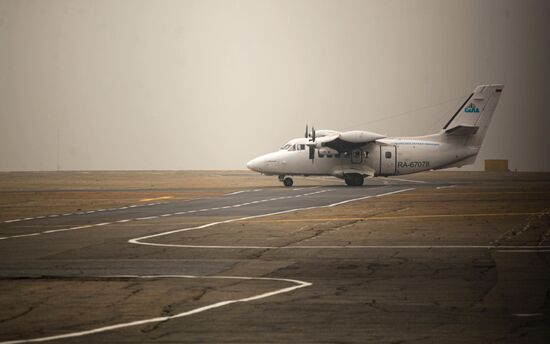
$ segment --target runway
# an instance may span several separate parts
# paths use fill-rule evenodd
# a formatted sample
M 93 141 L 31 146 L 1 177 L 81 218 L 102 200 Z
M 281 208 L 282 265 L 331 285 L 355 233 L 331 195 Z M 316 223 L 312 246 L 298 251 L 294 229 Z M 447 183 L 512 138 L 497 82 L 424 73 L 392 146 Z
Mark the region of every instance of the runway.
M 47 214 L 44 207 L 10 211 L 22 215 L 0 218 L 0 339 L 1 343 L 38 341 L 131 343 L 136 342 L 280 343 L 391 342 L 544 342 L 548 338 L 550 297 L 550 176 L 546 174 L 515 174 L 497 175 L 429 173 L 395 179 L 374 179 L 364 187 L 350 188 L 335 180 L 310 179 L 293 188 L 283 188 L 251 173 L 221 173 L 215 186 L 208 185 L 139 189 L 123 188 L 91 189 L 104 197 L 95 209 L 73 209 L 60 205 L 57 212 Z M 140 196 L 123 204 L 112 205 L 111 192 L 137 192 Z

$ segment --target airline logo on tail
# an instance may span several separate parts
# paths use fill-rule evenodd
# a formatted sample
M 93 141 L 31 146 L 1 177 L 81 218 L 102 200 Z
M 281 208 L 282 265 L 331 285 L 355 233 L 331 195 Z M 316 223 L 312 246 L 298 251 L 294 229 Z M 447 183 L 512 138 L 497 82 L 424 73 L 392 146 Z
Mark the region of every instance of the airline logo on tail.
M 469 113 L 478 113 L 480 112 L 479 108 L 478 108 L 472 103 L 470 103 L 464 110 L 464 112 Z

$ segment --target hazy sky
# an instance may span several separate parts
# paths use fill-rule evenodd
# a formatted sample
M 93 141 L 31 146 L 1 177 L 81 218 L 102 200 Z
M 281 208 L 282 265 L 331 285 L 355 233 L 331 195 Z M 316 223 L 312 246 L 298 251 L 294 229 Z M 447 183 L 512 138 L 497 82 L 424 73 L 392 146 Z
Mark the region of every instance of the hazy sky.
M 0 170 L 55 170 L 58 164 L 66 170 L 148 169 L 243 169 L 250 158 L 276 149 L 291 138 L 302 136 L 306 122 L 320 128 L 340 130 L 361 129 L 392 135 L 420 135 L 438 131 L 478 83 L 505 83 L 505 88 L 475 168 L 482 168 L 483 158 L 509 158 L 512 170 L 550 170 L 550 1 L 453 1 L 129 1 L 10 1 L 0 0 Z

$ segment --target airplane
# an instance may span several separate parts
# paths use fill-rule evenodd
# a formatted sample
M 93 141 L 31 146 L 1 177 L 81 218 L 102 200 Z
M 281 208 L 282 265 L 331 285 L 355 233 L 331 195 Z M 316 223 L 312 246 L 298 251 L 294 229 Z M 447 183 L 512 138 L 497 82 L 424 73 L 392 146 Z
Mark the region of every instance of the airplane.
M 357 130 L 341 132 L 332 130 L 315 130 L 313 126 L 309 132 L 307 124 L 304 137 L 292 139 L 275 152 L 263 155 L 249 161 L 246 165 L 248 169 L 267 175 L 276 175 L 286 188 L 294 184 L 292 176 L 332 176 L 343 179 L 348 186 L 363 186 L 365 177 L 393 176 L 474 164 L 504 86 L 499 84 L 478 85 L 440 131 L 430 135 L 411 137 L 391 137 L 367 131 Z

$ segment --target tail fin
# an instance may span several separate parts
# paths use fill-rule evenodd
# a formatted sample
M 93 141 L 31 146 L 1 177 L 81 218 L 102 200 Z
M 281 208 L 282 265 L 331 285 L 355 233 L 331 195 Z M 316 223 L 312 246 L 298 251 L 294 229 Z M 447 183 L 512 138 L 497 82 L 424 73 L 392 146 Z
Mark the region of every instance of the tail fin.
M 473 92 L 443 128 L 447 134 L 452 135 L 467 136 L 466 146 L 480 147 L 489 125 L 490 121 L 495 110 L 504 86 L 497 84 L 492 85 L 483 85 L 477 86 Z

